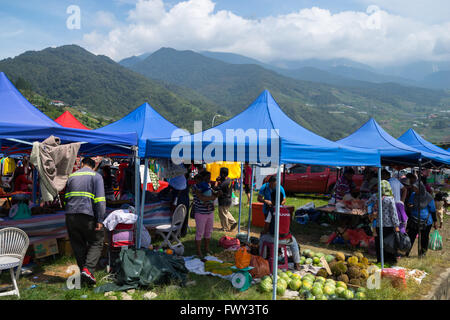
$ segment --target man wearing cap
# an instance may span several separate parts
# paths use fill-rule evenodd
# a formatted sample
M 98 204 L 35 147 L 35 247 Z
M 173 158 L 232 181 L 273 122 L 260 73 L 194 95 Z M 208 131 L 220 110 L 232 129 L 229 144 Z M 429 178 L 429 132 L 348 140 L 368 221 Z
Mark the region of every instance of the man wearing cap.
M 65 210 L 66 214 L 66 225 L 72 248 L 81 272 L 82 279 L 90 284 L 95 284 L 96 280 L 93 274 L 103 249 L 104 233 L 103 223 L 105 216 L 106 203 L 103 179 L 100 174 L 94 171 L 96 164 L 91 158 L 84 158 L 82 161 L 82 168 L 69 176 L 67 183 L 65 196 L 66 202 Z

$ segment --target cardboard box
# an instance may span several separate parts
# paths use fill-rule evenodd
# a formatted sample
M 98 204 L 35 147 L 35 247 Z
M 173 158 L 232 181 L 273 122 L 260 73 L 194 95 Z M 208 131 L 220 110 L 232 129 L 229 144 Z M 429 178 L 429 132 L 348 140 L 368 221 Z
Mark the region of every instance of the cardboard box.
M 70 241 L 68 238 L 63 238 L 65 239 L 58 239 L 58 246 L 59 252 L 63 255 L 67 256 L 71 256 L 73 255 L 73 251 L 71 246 Z
M 58 248 L 57 240 L 55 239 L 49 239 L 51 240 L 47 240 L 36 243 L 33 245 L 34 249 L 34 257 L 38 259 L 41 258 L 57 254 L 59 253 Z

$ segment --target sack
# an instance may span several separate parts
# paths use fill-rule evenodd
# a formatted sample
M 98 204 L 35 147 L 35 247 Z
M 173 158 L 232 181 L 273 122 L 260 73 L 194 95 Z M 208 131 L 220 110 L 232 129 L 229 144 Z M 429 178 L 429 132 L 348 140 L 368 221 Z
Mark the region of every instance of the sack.
M 270 269 L 269 264 L 267 260 L 260 256 L 254 255 L 251 256 L 250 266 L 254 268 L 249 271 L 249 272 L 253 278 L 261 278 L 267 275 L 270 275 Z
M 394 232 L 384 238 L 383 242 L 384 250 L 385 251 L 391 254 L 397 255 L 397 243 L 399 243 L 399 237 L 398 232 Z
M 397 244 L 397 250 L 399 254 L 404 255 L 405 255 L 410 251 L 411 247 L 411 242 L 409 237 L 408 234 L 400 232 L 399 231 L 399 235 L 398 239 L 399 241 Z
M 242 269 L 247 268 L 250 264 L 251 258 L 251 254 L 249 253 L 248 252 L 246 247 L 245 246 L 238 249 L 235 254 L 235 264 L 238 269 Z
M 236 246 L 240 246 L 240 242 L 239 239 L 230 237 L 228 236 L 222 236 L 224 237 L 220 238 L 219 243 L 220 246 L 226 249 L 232 247 Z
M 390 279 L 392 284 L 395 288 L 399 288 L 402 289 L 406 288 L 406 274 L 405 269 L 384 268 L 381 273 L 382 278 L 386 278 Z
M 442 237 L 439 233 L 438 230 L 436 230 L 432 232 L 429 240 L 428 248 L 431 250 L 442 250 L 443 246 Z

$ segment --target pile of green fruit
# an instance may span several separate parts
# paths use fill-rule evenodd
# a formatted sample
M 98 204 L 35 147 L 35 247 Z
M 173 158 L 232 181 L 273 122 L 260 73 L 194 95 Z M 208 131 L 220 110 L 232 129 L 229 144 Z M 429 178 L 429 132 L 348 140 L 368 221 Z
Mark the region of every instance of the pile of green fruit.
M 300 264 L 303 265 L 311 265 L 317 267 L 323 267 L 322 263 L 320 262 L 320 258 L 324 257 L 327 262 L 328 263 L 336 259 L 333 255 L 327 255 L 323 253 L 319 252 L 314 252 L 310 249 L 302 250 L 302 254 L 300 258 Z
M 312 274 L 307 274 L 302 277 L 301 276 L 290 271 L 284 272 L 280 269 L 277 274 L 277 295 L 281 296 L 284 295 L 287 289 L 295 291 L 299 291 L 300 296 L 307 300 L 349 300 L 354 299 L 361 300 L 366 298 L 366 292 L 365 288 L 359 288 L 356 290 L 347 287 L 346 283 L 341 281 L 337 281 L 319 276 L 315 276 Z M 265 292 L 271 292 L 273 287 L 273 281 L 272 276 L 264 276 L 259 284 L 260 291 Z
M 295 274 L 290 271 L 283 272 L 282 270 L 278 270 L 277 275 L 277 295 L 283 296 L 287 288 L 294 291 L 298 291 L 302 285 L 301 278 L 298 274 Z M 260 291 L 265 292 L 271 292 L 273 287 L 273 280 L 272 276 L 266 276 L 261 279 L 259 286 Z
M 344 282 L 340 281 L 336 281 L 332 279 L 326 279 L 320 276 L 315 276 L 311 274 L 307 274 L 302 277 L 302 285 L 299 291 L 301 297 L 305 298 L 307 300 L 351 300 L 355 299 L 358 300 L 362 300 L 366 298 L 366 292 L 365 288 L 359 288 L 355 291 L 354 289 L 348 287 Z

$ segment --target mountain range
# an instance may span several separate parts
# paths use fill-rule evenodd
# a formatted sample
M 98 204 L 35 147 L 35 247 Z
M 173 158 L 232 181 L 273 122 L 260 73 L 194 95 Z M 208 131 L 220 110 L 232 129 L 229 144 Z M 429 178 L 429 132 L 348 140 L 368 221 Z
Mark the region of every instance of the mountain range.
M 110 122 L 123 116 L 144 102 L 148 102 L 168 120 L 181 127 L 192 130 L 194 120 L 204 120 L 204 128 L 209 127 L 214 116 L 220 114 L 215 120 L 216 124 L 229 118 L 242 111 L 265 89 L 269 90 L 283 110 L 301 125 L 329 139 L 339 139 L 351 133 L 372 116 L 376 118 L 388 132 L 396 136 L 414 125 L 416 130 L 435 141 L 449 140 L 447 127 L 450 96 L 448 91 L 424 88 L 416 81 L 397 75 L 380 74 L 371 67 L 345 60 L 328 61 L 278 62 L 271 65 L 244 56 L 227 53 L 183 51 L 167 48 L 122 60 L 118 63 L 105 56 L 95 55 L 76 45 L 68 45 L 60 47 L 26 52 L 16 57 L 0 60 L 0 71 L 4 71 L 13 81 L 23 78 L 37 94 L 53 99 L 61 100 Z M 429 77 L 429 83 L 440 83 L 442 79 L 435 74 Z

